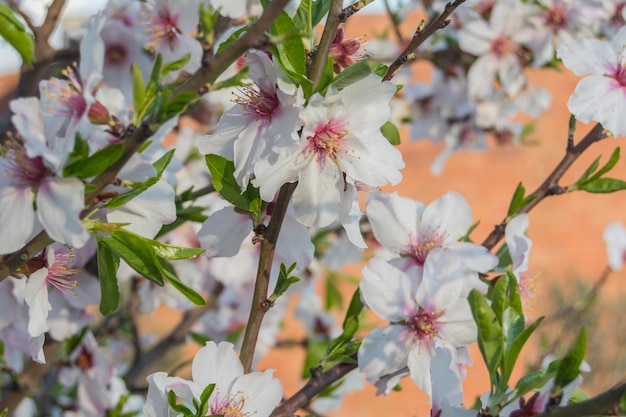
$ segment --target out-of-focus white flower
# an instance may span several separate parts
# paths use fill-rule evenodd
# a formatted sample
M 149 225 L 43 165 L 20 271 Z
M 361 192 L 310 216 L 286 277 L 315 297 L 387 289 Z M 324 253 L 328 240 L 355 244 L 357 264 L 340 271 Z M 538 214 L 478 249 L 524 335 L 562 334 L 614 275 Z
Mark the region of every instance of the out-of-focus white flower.
M 626 261 L 626 229 L 621 222 L 614 222 L 605 228 L 603 235 L 607 246 L 608 263 L 610 268 L 613 270 L 617 270 L 621 269 Z

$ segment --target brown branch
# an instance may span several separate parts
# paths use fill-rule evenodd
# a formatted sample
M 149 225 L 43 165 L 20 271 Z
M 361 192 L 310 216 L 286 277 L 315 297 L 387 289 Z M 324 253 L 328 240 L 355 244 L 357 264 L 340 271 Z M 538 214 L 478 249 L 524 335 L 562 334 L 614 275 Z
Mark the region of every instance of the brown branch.
M 251 369 L 258 336 L 264 315 L 270 306 L 267 302 L 269 283 L 274 255 L 276 245 L 282 224 L 292 195 L 298 183 L 288 183 L 282 186 L 276 201 L 269 224 L 261 242 L 261 249 L 253 297 L 248 321 L 245 331 L 240 354 L 240 358 L 244 368 L 244 372 L 248 373 Z
M 55 49 L 49 45 L 49 39 L 56 27 L 60 16 L 67 0 L 54 0 L 48 8 L 46 17 L 42 25 L 33 29 L 35 40 L 35 61 L 44 61 L 55 55 Z
M 393 30 L 396 37 L 398 41 L 401 45 L 405 43 L 405 39 L 401 32 L 398 19 L 390 7 L 389 0 L 384 0 L 385 9 L 388 16 L 392 24 Z
M 620 402 L 623 396 L 626 395 L 626 382 L 622 382 L 612 388 L 597 396 L 581 402 L 562 407 L 553 408 L 543 413 L 536 414 L 532 417 L 579 417 L 605 415 L 619 415 L 620 407 Z
M 212 83 L 234 62 L 249 49 L 253 48 L 258 45 L 260 41 L 273 22 L 283 10 L 289 0 L 273 0 L 264 9 L 263 13 L 255 22 L 245 34 L 227 48 L 215 55 L 207 55 L 204 60 L 201 68 L 178 88 L 174 91 L 173 95 L 185 92 L 201 92 L 207 85 Z
M 446 4 L 445 8 L 438 18 L 428 24 L 426 28 L 422 30 L 421 26 L 416 30 L 410 43 L 405 49 L 388 68 L 387 72 L 383 78 L 385 80 L 391 80 L 403 64 L 410 60 L 411 56 L 415 53 L 416 50 L 421 44 L 438 30 L 446 27 L 449 23 L 448 18 L 455 9 L 462 4 L 466 0 L 455 0 L 454 2 Z
M 356 362 L 352 363 L 341 363 L 334 366 L 327 371 L 314 376 L 296 393 L 275 409 L 270 417 L 286 417 L 291 416 L 299 409 L 303 407 L 307 404 L 324 389 L 342 378 L 351 371 L 357 368 L 356 357 L 354 353 L 351 357 Z
M 127 384 L 135 389 L 139 386 L 139 380 L 145 377 L 151 366 L 164 358 L 171 349 L 184 343 L 191 328 L 205 313 L 215 308 L 219 297 L 224 287 L 220 284 L 209 298 L 205 305 L 194 308 L 185 312 L 177 326 L 166 336 L 150 349 L 146 351 L 139 352 L 126 375 Z
M 605 130 L 600 124 L 596 124 L 578 144 L 572 147 L 568 146 L 566 154 L 544 181 L 533 193 L 527 197 L 535 197 L 530 203 L 518 210 L 516 214 L 528 213 L 544 199 L 549 196 L 561 194 L 565 191 L 557 184 L 567 171 L 583 152 L 587 150 L 591 145 L 607 137 Z M 506 225 L 509 219 L 505 218 L 500 224 L 496 225 L 494 229 L 483 242 L 482 245 L 490 250 L 503 238 Z
M 334 38 L 340 23 L 341 23 L 339 16 L 343 11 L 342 6 L 342 1 L 336 0 L 332 0 L 328 13 L 328 17 L 321 38 L 310 66 L 308 69 L 308 77 L 313 83 L 312 91 L 315 91 L 320 79 Z

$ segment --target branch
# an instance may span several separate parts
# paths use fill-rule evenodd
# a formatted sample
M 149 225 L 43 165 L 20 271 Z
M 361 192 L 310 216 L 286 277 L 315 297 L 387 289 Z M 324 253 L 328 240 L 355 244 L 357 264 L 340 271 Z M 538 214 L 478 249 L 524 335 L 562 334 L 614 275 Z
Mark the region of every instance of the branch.
M 171 332 L 148 351 L 139 352 L 126 375 L 127 384 L 135 389 L 138 384 L 138 380 L 145 377 L 146 371 L 153 364 L 163 359 L 172 348 L 185 342 L 188 334 L 192 326 L 207 312 L 215 308 L 219 297 L 224 287 L 220 284 L 209 298 L 205 305 L 194 308 L 185 312 L 182 318 L 178 324 Z
M 320 79 L 334 38 L 340 23 L 341 23 L 339 16 L 343 11 L 342 6 L 342 1 L 338 0 L 332 0 L 328 13 L 328 17 L 321 38 L 310 66 L 308 69 L 308 77 L 312 82 L 313 86 L 311 91 L 315 91 Z
M 289 0 L 273 0 L 265 8 L 263 13 L 243 36 L 216 55 L 206 57 L 201 68 L 177 89 L 173 93 L 173 95 L 179 94 L 183 92 L 201 92 L 207 84 L 211 84 L 234 62 L 249 49 L 257 46 L 262 38 L 273 22 L 279 15 L 287 4 Z
M 384 80 L 391 80 L 403 64 L 408 61 L 415 52 L 416 49 L 438 30 L 446 27 L 451 22 L 447 19 L 456 8 L 462 4 L 466 0 L 456 0 L 452 3 L 447 3 L 444 10 L 437 19 L 432 22 L 422 31 L 421 24 L 414 34 L 412 40 L 402 53 L 398 57 L 389 67 L 383 79 Z
M 50 37 L 57 25 L 58 21 L 67 0 L 54 0 L 48 8 L 46 17 L 42 25 L 30 30 L 33 30 L 35 38 L 35 61 L 45 61 L 55 54 L 55 49 L 50 46 L 48 41 Z
M 327 387 L 338 381 L 351 371 L 357 368 L 356 357 L 355 353 L 350 357 L 354 359 L 354 363 L 341 363 L 334 366 L 327 371 L 312 377 L 306 382 L 305 386 L 275 409 L 270 417 L 287 417 L 291 416 L 299 409 L 306 405 L 318 394 Z
M 19 6 L 16 2 L 15 0 L 8 0 L 8 3 L 15 12 L 23 19 L 30 30 L 31 30 L 34 34 L 36 30 L 36 26 L 33 23 L 30 17 L 21 10 Z
M 605 392 L 597 396 L 581 402 L 563 407 L 553 408 L 543 413 L 535 414 L 534 417 L 579 417 L 603 415 L 618 415 L 621 398 L 626 394 L 626 382 L 622 382 Z
M 270 306 L 267 303 L 268 291 L 269 283 L 276 244 L 289 203 L 292 195 L 298 183 L 288 183 L 282 186 L 276 201 L 268 227 L 261 242 L 261 250 L 254 291 L 249 318 L 245 331 L 240 354 L 240 359 L 243 365 L 245 374 L 251 370 L 255 348 L 263 318 L 266 312 Z
M 562 194 L 564 191 L 558 184 L 559 181 L 579 156 L 593 144 L 608 137 L 603 127 L 598 122 L 576 146 L 568 146 L 565 155 L 554 169 L 537 189 L 528 197 L 533 196 L 534 198 L 530 203 L 520 209 L 516 214 L 528 213 L 545 198 L 552 195 Z M 496 225 L 494 229 L 487 238 L 483 241 L 482 245 L 490 250 L 502 239 L 508 219 L 505 218 L 500 224 Z

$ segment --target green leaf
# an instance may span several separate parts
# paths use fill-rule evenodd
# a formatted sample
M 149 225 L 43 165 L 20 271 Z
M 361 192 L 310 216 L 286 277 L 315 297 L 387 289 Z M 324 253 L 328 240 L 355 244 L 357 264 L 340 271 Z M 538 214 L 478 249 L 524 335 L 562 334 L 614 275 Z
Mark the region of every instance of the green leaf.
M 320 340 L 310 340 L 307 345 L 306 355 L 305 357 L 302 374 L 302 379 L 307 379 L 311 377 L 310 369 L 315 367 L 319 365 L 322 359 L 325 355 L 327 350 L 328 342 Z
M 200 399 L 200 403 L 198 409 L 198 411 L 200 411 L 199 415 L 204 416 L 207 414 L 208 410 L 208 403 L 209 399 L 215 388 L 215 384 L 213 383 L 205 387 L 201 394 Z
M 197 343 L 201 346 L 205 346 L 207 342 L 213 340 L 213 339 L 205 335 L 195 332 L 190 332 L 189 335 L 193 341 Z
M 349 317 L 353 317 L 357 318 L 363 310 L 364 306 L 361 300 L 360 290 L 358 287 L 353 295 L 346 313 L 346 318 L 344 319 L 343 326 L 344 330 L 346 327 L 346 322 Z
M 77 161 L 64 167 L 63 174 L 64 177 L 75 177 L 82 179 L 93 177 L 101 173 L 119 159 L 123 155 L 124 146 L 120 143 L 114 143 L 100 150 L 89 157 L 81 161 Z
M 388 69 L 388 66 L 384 64 L 378 62 L 372 61 L 366 61 L 370 69 L 371 73 L 375 74 L 381 78 L 385 75 Z
M 103 239 L 97 239 L 97 251 L 98 275 L 101 292 L 100 311 L 103 315 L 107 315 L 113 313 L 119 305 L 120 299 L 120 295 L 117 277 L 117 272 L 119 265 L 120 257 L 112 251 Z
M 272 294 L 268 299 L 272 302 L 274 302 L 287 291 L 290 286 L 301 280 L 297 277 L 290 277 L 289 274 L 296 268 L 296 263 L 293 263 L 287 271 L 287 269 L 284 264 L 281 263 L 280 268 L 279 276 L 274 290 Z
M 162 111 L 159 116 L 159 120 L 166 121 L 177 115 L 178 115 L 185 111 L 188 107 L 199 99 L 199 95 L 194 92 L 185 92 L 187 93 L 182 93 L 175 96 L 166 100 L 164 103 Z
M 583 183 L 577 186 L 577 188 L 591 193 L 610 193 L 626 189 L 626 181 L 618 179 L 610 178 L 598 178 L 596 179 L 590 179 Z
M 383 135 L 388 141 L 391 145 L 399 145 L 401 142 L 400 134 L 398 129 L 392 121 L 388 121 L 383 125 L 381 126 L 380 130 Z
M 332 83 L 334 75 L 333 65 L 333 61 L 330 57 L 326 62 L 324 66 L 320 80 L 316 88 L 316 92 L 324 93 L 328 86 Z
M 368 76 L 372 71 L 367 61 L 360 61 L 348 67 L 335 77 L 332 84 L 338 89 L 342 89 Z
M 312 13 L 311 22 L 313 27 L 320 23 L 321 21 L 328 12 L 330 6 L 331 0 L 313 0 L 312 5 Z
M 243 194 L 234 177 L 234 163 L 218 155 L 206 155 L 206 162 L 212 176 L 212 182 L 215 189 L 222 197 L 240 209 L 257 214 L 261 211 L 264 205 L 262 199 L 260 198 L 258 189 L 250 184 Z
M 75 136 L 75 139 L 73 149 L 70 154 L 66 163 L 66 167 L 83 161 L 89 157 L 89 146 L 87 142 L 83 139 L 81 135 L 77 133 Z
M 282 67 L 301 76 L 306 75 L 306 52 L 301 37 L 301 33 L 287 13 L 281 12 L 279 16 L 274 20 L 270 29 L 271 34 L 285 40 L 274 46 L 277 52 L 276 57 Z
M 335 282 L 334 275 L 330 274 L 329 275 L 326 280 L 326 290 L 325 309 L 329 310 L 334 307 L 342 308 L 343 303 L 343 299 L 341 293 L 337 287 Z
M 496 257 L 497 255 L 499 260 L 498 263 L 498 268 L 505 268 L 513 263 L 512 262 L 512 261 L 508 247 L 506 243 L 504 243 L 498 250 L 496 253 Z
M 610 157 L 608 162 L 589 179 L 594 179 L 599 178 L 606 173 L 607 173 L 616 165 L 620 158 L 620 147 L 616 147 L 612 153 L 611 157 Z
M 192 302 L 196 305 L 205 305 L 206 302 L 202 296 L 194 290 L 189 287 L 183 283 L 177 275 L 173 267 L 165 260 L 161 258 L 157 258 L 158 264 L 161 272 L 167 281 Z
M 533 323 L 511 340 L 507 338 L 507 345 L 504 359 L 502 377 L 502 384 L 506 385 L 507 384 L 515 365 L 521 351 L 526 342 L 543 319 L 543 317 L 541 317 Z M 522 326 L 524 321 L 522 316 L 521 320 Z
M 220 44 L 218 48 L 217 53 L 220 53 L 225 50 L 233 43 L 237 40 L 238 40 L 241 35 L 249 29 L 249 25 L 245 25 L 235 31 L 224 41 Z
M 24 26 L 16 17 L 10 7 L 3 3 L 0 3 L 0 36 L 6 40 L 20 55 L 25 64 L 30 67 L 34 61 L 35 57 L 34 53 L 35 49 L 35 44 L 32 35 L 27 32 L 26 31 Z
M 188 63 L 191 57 L 191 53 L 187 53 L 180 58 L 174 61 L 168 63 L 163 66 L 160 71 L 160 77 L 164 77 L 170 73 L 182 69 Z
M 202 213 L 207 209 L 204 207 L 196 206 L 192 206 L 184 207 L 180 204 L 177 203 L 176 220 L 173 222 L 162 226 L 156 237 L 162 236 L 175 229 L 179 226 L 186 222 L 190 222 L 203 223 L 208 217 Z
M 555 381 L 555 389 L 559 389 L 564 387 L 575 379 L 580 373 L 580 367 L 584 359 L 586 349 L 587 335 L 585 327 L 583 327 L 579 333 L 576 340 L 566 355 L 562 360 L 558 369 Z
M 521 182 L 520 182 L 516 188 L 509 206 L 508 212 L 508 216 L 513 216 L 522 205 L 524 199 L 525 193 L 525 189 Z
M 131 74 L 132 84 L 133 98 L 133 102 L 135 113 L 133 119 L 133 124 L 138 125 L 140 124 L 143 115 L 138 112 L 143 108 L 146 98 L 146 89 L 145 82 L 143 77 L 142 72 L 138 64 L 134 63 L 131 66 Z
M 473 316 L 478 328 L 478 345 L 490 375 L 493 385 L 496 378 L 496 370 L 502 361 L 504 339 L 503 330 L 494 311 L 489 305 L 485 296 L 475 289 L 473 289 L 468 298 Z
M 172 159 L 175 150 L 173 149 L 169 151 L 153 164 L 156 171 L 156 176 L 149 179 L 142 183 L 137 183 L 133 184 L 134 189 L 125 193 L 116 196 L 107 202 L 106 206 L 111 209 L 118 208 L 124 205 L 152 186 L 156 184 L 161 177 L 163 172 Z
M 178 399 L 174 391 L 172 390 L 171 390 L 167 392 L 167 397 L 168 403 L 172 409 L 178 413 L 181 413 L 186 416 L 189 415 L 194 415 L 189 408 L 182 404 L 177 403 Z
M 501 276 L 496 282 L 492 292 L 492 309 L 500 325 L 504 325 L 504 312 L 508 307 L 508 299 L 507 294 L 508 284 L 508 280 L 506 276 Z
M 524 376 L 517 383 L 515 387 L 515 396 L 520 397 L 531 391 L 543 387 L 554 374 L 554 371 L 551 372 L 547 369 L 541 369 Z
M 508 283 L 509 299 L 509 305 L 512 310 L 518 314 L 516 315 L 523 317 L 523 308 L 521 300 L 521 295 L 519 291 L 519 287 L 516 276 L 511 272 L 513 271 L 507 270 Z
M 97 239 L 101 240 L 121 258 L 125 260 L 135 271 L 160 286 L 164 286 L 164 282 L 159 264 L 158 259 L 153 249 L 145 244 L 144 238 L 129 232 L 129 234 L 115 233 L 110 236 L 102 236 L 96 235 Z

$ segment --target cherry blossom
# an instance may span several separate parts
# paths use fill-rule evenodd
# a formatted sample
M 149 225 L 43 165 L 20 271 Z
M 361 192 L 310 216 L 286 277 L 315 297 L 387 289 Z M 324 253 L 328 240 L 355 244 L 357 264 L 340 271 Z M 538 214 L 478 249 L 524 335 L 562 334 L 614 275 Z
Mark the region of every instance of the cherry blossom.
M 609 266 L 612 270 L 617 270 L 621 269 L 626 261 L 626 229 L 622 223 L 618 222 L 614 222 L 606 227 L 603 234 L 607 247 L 608 260 Z
M 587 76 L 578 83 L 574 92 L 568 102 L 568 107 L 571 113 L 575 115 L 577 119 L 585 123 L 596 121 L 600 123 L 615 135 L 626 135 L 626 120 L 619 111 L 624 105 L 624 99 L 626 92 L 626 70 L 625 61 L 626 39 L 626 27 L 624 27 L 609 41 L 592 38 L 571 40 L 560 44 L 557 49 L 557 56 L 562 60 L 564 65 L 578 76 Z
M 145 417 L 165 417 L 173 413 L 167 402 L 167 393 L 173 391 L 184 406 L 194 411 L 200 401 L 200 395 L 208 385 L 215 384 L 214 390 L 209 398 L 207 414 L 218 414 L 226 416 L 241 416 L 254 415 L 260 417 L 267 417 L 281 400 L 283 389 L 280 381 L 272 377 L 273 370 L 243 374 L 243 367 L 233 348 L 232 344 L 225 342 L 218 343 L 209 342 L 195 354 L 192 364 L 192 381 L 176 377 L 169 377 L 163 372 L 152 374 L 147 378 L 149 384 L 147 401 L 144 407 Z
M 389 102 L 395 93 L 395 86 L 389 82 L 381 82 L 378 77 L 371 75 L 339 91 L 331 86 L 325 97 L 316 94 L 311 98 L 307 107 L 300 115 L 304 125 L 299 142 L 287 153 L 281 154 L 276 161 L 260 160 L 255 171 L 256 177 L 253 183 L 260 188 L 261 197 L 265 200 L 272 200 L 280 187 L 285 183 L 299 181 L 293 199 L 296 218 L 308 227 L 324 227 L 339 219 L 348 232 L 351 240 L 357 246 L 365 246 L 354 227 L 358 224 L 358 205 L 354 206 L 357 196 L 357 183 L 375 187 L 398 183 L 402 177 L 399 170 L 404 167 L 400 152 L 386 141 L 379 128 L 390 118 Z
M 390 321 L 389 325 L 374 330 L 365 337 L 358 351 L 359 368 L 371 383 L 379 378 L 399 371 L 408 366 L 411 378 L 427 394 L 431 395 L 431 381 L 430 366 L 438 347 L 449 350 L 456 365 L 456 349 L 475 343 L 476 329 L 470 310 L 469 304 L 463 295 L 464 277 L 462 264 L 445 256 L 445 252 L 439 251 L 436 256 L 429 256 L 426 261 L 422 279 L 418 280 L 416 276 L 420 272 L 415 267 L 406 271 L 399 269 L 379 258 L 372 258 L 363 271 L 363 278 L 360 284 L 361 293 L 364 303 L 383 319 Z M 451 365 L 458 373 L 458 367 Z

